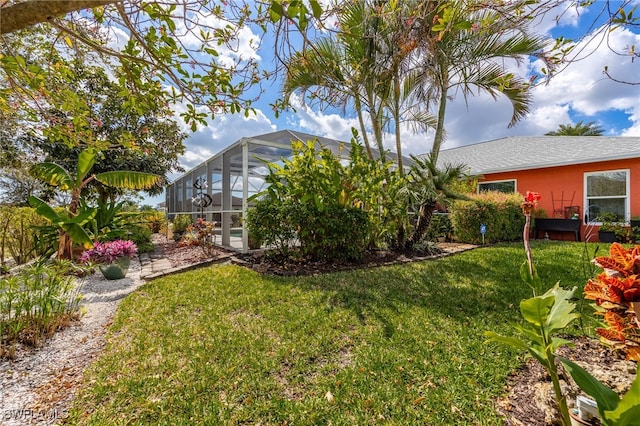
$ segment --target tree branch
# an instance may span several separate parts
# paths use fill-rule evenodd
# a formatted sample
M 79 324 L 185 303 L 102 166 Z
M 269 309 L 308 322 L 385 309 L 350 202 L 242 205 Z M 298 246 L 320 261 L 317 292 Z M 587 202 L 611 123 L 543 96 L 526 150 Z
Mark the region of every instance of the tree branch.
M 119 0 L 65 0 L 49 1 L 27 0 L 20 2 L 11 4 L 0 8 L 0 34 L 7 34 L 33 25 L 39 23 L 47 22 L 53 18 L 84 9 L 97 7 L 118 2 Z

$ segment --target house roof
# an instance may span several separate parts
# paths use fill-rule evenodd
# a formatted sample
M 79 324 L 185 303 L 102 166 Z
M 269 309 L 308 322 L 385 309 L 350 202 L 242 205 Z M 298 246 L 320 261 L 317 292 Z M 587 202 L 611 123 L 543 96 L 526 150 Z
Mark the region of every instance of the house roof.
M 636 158 L 640 159 L 640 137 L 571 136 L 529 136 L 525 137 L 510 137 L 449 149 L 441 151 L 438 158 L 438 163 L 466 164 L 469 168 L 472 175 L 543 168 Z

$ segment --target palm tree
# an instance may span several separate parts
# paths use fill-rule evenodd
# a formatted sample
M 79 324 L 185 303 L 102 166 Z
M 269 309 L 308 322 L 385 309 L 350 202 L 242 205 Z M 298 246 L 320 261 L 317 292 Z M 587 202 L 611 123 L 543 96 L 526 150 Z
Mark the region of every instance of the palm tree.
M 59 240 L 57 257 L 61 259 L 73 259 L 73 243 L 92 245 L 91 239 L 82 226 L 92 218 L 92 211 L 86 211 L 78 214 L 83 189 L 93 180 L 97 180 L 104 185 L 124 189 L 146 189 L 152 187 L 160 180 L 161 176 L 147 173 L 126 171 L 114 171 L 95 174 L 89 174 L 96 161 L 98 152 L 90 147 L 79 154 L 75 175 L 56 163 L 46 162 L 33 165 L 30 169 L 31 174 L 38 179 L 61 190 L 70 192 L 71 198 L 69 205 L 65 213 L 60 214 L 54 208 L 38 197 L 31 196 L 29 202 L 36 212 L 49 220 L 59 228 Z
M 583 125 L 583 120 L 574 125 L 569 124 L 565 125 L 563 124 L 559 125 L 558 130 L 545 133 L 545 135 L 550 136 L 602 136 L 604 130 L 598 125 L 594 121 L 584 124 Z
M 417 95 L 426 102 L 437 106 L 437 124 L 431 154 L 432 160 L 436 162 L 445 136 L 444 123 L 447 101 L 453 88 L 460 88 L 464 97 L 472 95 L 474 90 L 488 92 L 494 99 L 503 94 L 512 104 L 513 112 L 509 126 L 513 125 L 528 113 L 531 100 L 529 86 L 525 81 L 506 70 L 504 60 L 509 59 L 521 61 L 523 57 L 537 53 L 543 46 L 542 39 L 530 36 L 521 28 L 513 28 L 503 14 L 509 10 L 502 10 L 500 14 L 493 10 L 470 10 L 466 2 L 459 0 L 454 1 L 445 9 L 445 14 L 449 12 L 447 27 L 438 31 L 433 31 L 434 25 L 440 22 L 443 9 L 434 2 L 419 0 L 416 7 L 420 12 L 416 14 L 422 16 L 421 25 L 415 30 L 413 36 L 420 42 L 414 53 L 422 58 L 420 67 L 412 71 L 420 76 L 423 83 L 421 90 Z
M 406 61 L 409 49 L 402 31 L 405 19 L 399 9 L 391 9 L 390 2 L 358 0 L 346 4 L 339 15 L 340 31 L 335 38 L 328 37 L 315 41 L 305 51 L 294 54 L 288 61 L 283 93 L 287 97 L 294 93 L 306 94 L 312 92 L 311 98 L 319 99 L 330 105 L 344 107 L 352 102 L 357 114 L 364 143 L 370 156 L 371 152 L 363 112 L 368 112 L 371 127 L 377 148 L 384 159 L 383 130 L 387 128 L 394 133 L 398 160 L 398 169 L 402 171 L 401 125 L 402 121 L 409 121 L 424 129 L 434 124 L 427 112 L 425 103 L 410 104 L 412 87 L 407 87 L 408 80 L 404 78 L 408 65 Z
M 466 166 L 461 164 L 457 165 L 446 164 L 443 168 L 438 168 L 432 155 L 425 157 L 412 156 L 413 163 L 408 176 L 409 183 L 406 188 L 407 195 L 417 214 L 416 223 L 405 245 L 406 250 L 410 250 L 421 241 L 429 227 L 435 208 L 439 205 L 446 206 L 451 200 L 460 199 L 466 199 L 466 197 L 451 190 L 453 183 L 469 178 L 465 171 Z

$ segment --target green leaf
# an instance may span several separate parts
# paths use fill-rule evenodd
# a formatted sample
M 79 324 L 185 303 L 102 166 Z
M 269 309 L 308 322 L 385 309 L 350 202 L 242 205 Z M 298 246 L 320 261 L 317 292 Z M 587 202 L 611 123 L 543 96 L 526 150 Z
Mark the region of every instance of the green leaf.
M 547 327 L 550 333 L 564 328 L 580 316 L 576 313 L 572 313 L 576 305 L 568 300 L 573 297 L 576 287 L 571 290 L 566 290 L 560 287 L 557 283 L 550 291 L 550 293 L 555 295 L 555 302 L 552 307 L 547 320 Z
M 68 171 L 56 163 L 45 162 L 32 165 L 30 168 L 30 173 L 36 178 L 50 185 L 59 187 L 62 190 L 68 190 L 74 186 L 73 181 Z
M 66 223 L 60 227 L 68 234 L 72 241 L 78 244 L 88 245 L 92 245 L 93 243 L 90 237 L 87 233 L 82 226 L 76 223 Z
M 158 183 L 161 177 L 158 175 L 148 173 L 128 171 L 113 171 L 111 172 L 106 172 L 96 175 L 96 180 L 108 186 L 124 189 L 131 189 L 138 190 L 151 188 L 153 186 Z
M 77 171 L 76 176 L 76 182 L 75 187 L 79 189 L 85 177 L 89 172 L 95 163 L 96 159 L 96 151 L 93 149 L 86 149 L 81 152 L 78 157 Z
M 271 2 L 271 5 L 269 9 L 269 14 L 272 22 L 274 23 L 280 20 L 283 16 L 283 11 L 282 6 L 279 1 L 275 0 Z
M 608 388 L 596 379 L 585 370 L 573 362 L 563 357 L 557 356 L 580 389 L 593 398 L 597 403 L 601 417 L 604 418 L 604 412 L 614 410 L 617 406 L 619 402 L 619 397 L 615 392 Z
M 495 342 L 500 343 L 518 349 L 523 350 L 527 350 L 529 349 L 525 342 L 517 338 L 503 336 L 496 333 L 492 331 L 488 331 L 483 334 L 489 339 L 484 343 Z
M 38 215 L 42 216 L 50 221 L 55 224 L 57 224 L 65 219 L 50 206 L 46 202 L 39 198 L 34 196 L 29 196 L 29 203 L 35 210 Z
M 312 13 L 315 19 L 320 19 L 323 12 L 323 8 L 317 0 L 312 0 L 309 2 L 312 9 Z
M 523 318 L 528 322 L 536 326 L 540 326 L 546 323 L 548 317 L 555 300 L 555 296 L 553 294 L 545 293 L 545 295 L 537 296 L 527 299 L 521 301 L 520 308 Z
M 627 426 L 637 425 L 640 418 L 640 364 L 637 368 L 636 376 L 629 390 L 622 398 L 615 409 L 604 413 L 604 418 L 611 421 L 611 423 L 620 426 Z

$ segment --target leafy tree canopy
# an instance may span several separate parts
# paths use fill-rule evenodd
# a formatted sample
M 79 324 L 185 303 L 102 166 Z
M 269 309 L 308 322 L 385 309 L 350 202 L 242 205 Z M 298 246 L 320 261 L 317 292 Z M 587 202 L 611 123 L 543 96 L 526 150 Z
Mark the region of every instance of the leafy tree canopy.
M 594 122 L 583 124 L 583 120 L 574 125 L 568 124 L 567 125 L 563 124 L 559 125 L 558 130 L 548 132 L 544 135 L 551 136 L 602 136 L 603 132 L 602 128 Z

